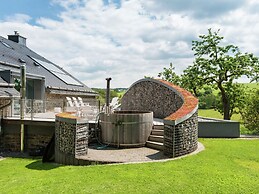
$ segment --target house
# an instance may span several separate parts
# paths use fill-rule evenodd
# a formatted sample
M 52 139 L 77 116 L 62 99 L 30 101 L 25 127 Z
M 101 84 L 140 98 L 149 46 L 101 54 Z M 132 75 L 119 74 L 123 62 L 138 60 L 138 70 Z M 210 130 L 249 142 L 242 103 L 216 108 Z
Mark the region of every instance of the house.
M 26 98 L 29 99 L 44 100 L 65 99 L 66 96 L 77 96 L 83 98 L 83 99 L 88 98 L 94 99 L 98 95 L 94 91 L 72 75 L 59 66 L 53 63 L 30 49 L 26 45 L 26 38 L 22 36 L 16 31 L 15 31 L 14 35 L 8 35 L 8 39 L 0 36 L 0 91 L 3 90 L 2 83 L 7 84 L 11 84 L 10 87 L 13 87 L 15 83 L 19 85 L 20 81 L 20 68 L 23 63 L 27 64 L 26 65 Z M 13 97 L 17 96 L 17 92 L 9 92 L 9 97 Z M 0 97 L 7 94 L 0 92 Z
M 11 105 L 13 97 L 14 98 L 19 98 L 20 96 L 19 92 L 13 87 L 16 85 L 8 83 L 0 77 L 0 105 L 1 115 L 7 115 L 7 111 L 9 110 L 5 109 L 5 108 Z
M 7 39 L 0 35 L 0 118 L 0 149 L 14 151 L 19 151 L 22 146 L 21 139 L 24 139 L 23 147 L 27 150 L 43 147 L 47 145 L 53 134 L 55 127 L 55 113 L 62 111 L 67 111 L 67 108 L 73 108 L 77 111 L 76 107 L 67 107 L 67 102 L 66 97 L 80 97 L 87 102 L 93 107 L 98 103 L 97 98 L 97 93 L 59 66 L 53 63 L 30 49 L 26 45 L 26 38 L 16 32 L 12 35 L 8 35 Z M 21 73 L 25 66 L 26 73 L 26 96 L 25 101 L 20 101 L 21 97 L 18 91 L 22 82 Z M 23 132 L 24 137 L 20 136 Z

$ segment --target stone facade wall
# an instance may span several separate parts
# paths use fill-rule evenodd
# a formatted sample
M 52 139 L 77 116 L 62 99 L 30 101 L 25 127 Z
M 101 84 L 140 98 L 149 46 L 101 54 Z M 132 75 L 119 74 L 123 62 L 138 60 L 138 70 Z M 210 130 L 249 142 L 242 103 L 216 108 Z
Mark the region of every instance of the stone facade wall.
M 96 99 L 96 97 L 94 96 L 88 96 L 84 94 L 84 95 L 73 94 L 73 92 L 71 95 L 71 92 L 69 92 L 66 94 L 54 94 L 47 92 L 45 93 L 46 97 L 46 100 L 59 99 L 66 100 L 67 95 L 68 96 L 72 97 L 70 96 L 78 97 L 78 96 L 84 99 Z
M 177 110 L 181 107 L 183 103 L 183 99 L 176 92 L 161 84 L 151 81 L 147 80 L 147 81 L 138 82 L 129 89 L 122 98 L 121 107 L 122 110 L 130 110 L 149 111 L 153 111 L 155 119 L 156 118 L 160 118 L 162 119 L 168 116 Z
M 25 151 L 29 151 L 34 149 L 38 149 L 44 147 L 46 147 L 54 133 L 54 127 L 48 126 L 31 126 L 25 125 L 24 145 Z M 0 137 L 0 150 L 18 152 L 16 151 L 20 151 L 21 144 L 20 143 L 20 125 L 16 124 L 15 125 L 9 124 L 2 124 L 1 132 Z
M 3 135 L 3 133 L 0 137 L 0 150 L 7 151 L 17 152 L 20 151 L 21 147 L 20 146 L 20 134 L 11 134 Z
M 1 118 L 6 116 L 11 115 L 11 105 L 7 107 L 2 109 L 1 111 L 0 109 L 0 116 Z M 4 106 L 9 103 L 11 99 L 0 99 L 0 107 Z
M 79 158 L 86 155 L 88 150 L 88 136 L 89 124 L 87 123 L 79 123 L 76 118 L 72 118 L 56 117 L 55 132 L 55 161 L 58 163 L 70 165 L 77 165 L 78 163 L 77 157 L 78 158 Z
M 76 123 L 73 123 L 75 124 L 60 121 L 56 121 L 55 132 L 55 141 L 58 148 L 61 152 L 68 154 L 74 155 L 75 153 L 75 137 L 76 127 Z
M 198 112 L 196 112 L 196 113 L 186 120 L 176 125 L 167 123 L 165 123 L 164 128 L 164 154 L 170 157 L 176 157 L 191 153 L 192 152 L 196 150 L 198 146 Z
M 66 104 L 65 96 L 59 95 L 55 95 L 46 93 L 46 102 L 47 100 L 45 110 L 48 111 L 53 111 L 54 107 L 59 107 L 63 110 L 61 111 L 64 111 L 64 108 Z
M 46 108 L 46 110 L 53 110 L 54 107 L 61 107 L 63 111 L 63 112 L 67 112 L 66 111 L 65 107 L 68 106 L 67 102 L 66 97 L 81 97 L 84 103 L 88 103 L 89 105 L 98 107 L 99 109 L 99 102 L 96 98 L 95 96 L 88 96 L 72 95 L 70 94 L 66 95 L 52 94 L 46 93 L 46 99 L 48 102 Z
M 83 123 L 79 124 L 78 123 L 76 127 L 75 144 L 75 158 L 77 158 L 81 156 L 85 156 L 87 154 L 88 150 L 89 132 L 89 124 Z

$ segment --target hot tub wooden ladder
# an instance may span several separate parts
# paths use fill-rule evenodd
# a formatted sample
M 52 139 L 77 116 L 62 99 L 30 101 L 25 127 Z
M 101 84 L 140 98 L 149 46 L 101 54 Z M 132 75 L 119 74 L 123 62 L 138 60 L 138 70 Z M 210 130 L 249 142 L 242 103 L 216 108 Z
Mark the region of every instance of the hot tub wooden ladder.
M 154 122 L 153 129 L 152 127 L 151 135 L 150 135 L 146 144 L 147 147 L 159 150 L 163 150 L 164 148 L 163 142 L 164 140 L 164 127 L 163 123 L 160 123 Z

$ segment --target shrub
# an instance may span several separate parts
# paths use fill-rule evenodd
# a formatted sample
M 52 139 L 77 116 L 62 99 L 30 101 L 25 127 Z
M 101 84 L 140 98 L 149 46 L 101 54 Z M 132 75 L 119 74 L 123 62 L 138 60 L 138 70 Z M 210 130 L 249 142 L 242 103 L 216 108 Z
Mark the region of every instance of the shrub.
M 252 91 L 251 94 L 252 95 L 249 95 L 245 104 L 245 105 L 240 112 L 241 112 L 242 118 L 243 118 L 245 127 L 246 127 L 252 132 L 256 134 L 259 134 L 259 89 Z
M 207 86 L 206 86 L 202 89 L 204 89 L 204 92 L 200 92 L 198 97 L 199 99 L 199 108 L 202 109 L 210 109 L 215 108 L 216 102 L 216 97 L 213 93 L 213 91 L 211 87 Z

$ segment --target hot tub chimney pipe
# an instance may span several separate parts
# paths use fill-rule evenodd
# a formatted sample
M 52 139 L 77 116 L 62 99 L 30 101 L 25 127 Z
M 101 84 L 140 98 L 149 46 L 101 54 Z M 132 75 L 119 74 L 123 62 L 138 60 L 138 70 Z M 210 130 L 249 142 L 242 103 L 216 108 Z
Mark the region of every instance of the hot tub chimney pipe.
M 109 115 L 110 111 L 110 106 L 109 108 L 110 100 L 110 81 L 113 79 L 111 78 L 106 78 L 107 82 L 106 97 L 106 113 L 108 113 Z

